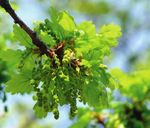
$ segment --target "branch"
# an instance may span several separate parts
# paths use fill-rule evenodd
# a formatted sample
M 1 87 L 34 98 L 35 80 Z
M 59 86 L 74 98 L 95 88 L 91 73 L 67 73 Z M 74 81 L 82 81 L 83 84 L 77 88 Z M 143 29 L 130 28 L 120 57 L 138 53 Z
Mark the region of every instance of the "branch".
M 46 54 L 47 56 L 52 57 L 51 54 L 51 52 L 43 42 L 38 38 L 36 33 L 27 26 L 17 15 L 14 10 L 11 6 L 9 2 L 9 0 L 0 0 L 0 6 L 5 9 L 6 12 L 14 19 L 14 23 L 19 25 L 22 29 L 26 31 L 27 33 L 31 38 L 32 39 L 32 43 L 37 46 L 40 50 L 41 54 Z
M 0 5 L 13 19 L 15 24 L 18 24 L 23 30 L 27 32 L 27 33 L 30 37 L 32 39 L 32 43 L 39 48 L 40 51 L 42 55 L 45 54 L 49 57 L 52 58 L 54 57 L 54 54 L 56 54 L 62 64 L 63 52 L 64 46 L 64 42 L 60 42 L 55 48 L 49 49 L 47 47 L 37 36 L 36 32 L 35 32 L 28 27 L 17 15 L 14 10 L 11 6 L 9 2 L 9 0 L 0 0 Z M 75 59 L 74 61 L 73 59 L 71 63 L 72 67 L 76 68 L 74 67 L 80 66 L 80 61 L 79 61 Z

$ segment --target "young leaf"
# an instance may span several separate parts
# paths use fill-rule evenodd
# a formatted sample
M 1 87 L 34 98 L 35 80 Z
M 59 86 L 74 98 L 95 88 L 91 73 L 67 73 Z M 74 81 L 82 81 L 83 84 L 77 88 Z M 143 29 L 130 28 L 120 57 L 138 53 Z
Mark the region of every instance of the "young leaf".
M 99 82 L 94 81 L 88 84 L 84 87 L 84 93 L 83 91 L 86 100 L 88 104 L 88 105 L 92 106 L 96 108 L 102 105 L 101 102 L 102 104 L 101 99 L 101 93 L 103 88 L 101 87 L 102 86 L 97 83 Z
M 67 12 L 63 12 L 60 14 L 59 23 L 65 30 L 69 31 L 73 31 L 76 27 L 73 17 L 71 17 Z
M 61 40 L 65 39 L 64 38 L 64 30 L 61 25 L 60 26 L 57 22 L 53 22 L 47 19 L 46 18 L 45 23 L 46 27 L 50 30 L 52 30 L 52 31 L 56 36 L 58 38 Z
M 58 16 L 57 10 L 55 8 L 51 7 L 50 9 L 50 13 L 51 19 L 53 22 L 57 22 Z
M 16 75 L 15 73 L 14 75 L 11 79 L 11 80 L 6 83 L 6 91 L 12 93 L 10 94 L 15 94 L 19 93 L 22 94 L 26 93 L 30 93 L 33 89 L 31 85 L 29 85 L 29 82 L 31 78 L 31 73 L 29 71 L 25 71 L 27 72 L 24 72 L 20 74 Z
M 29 84 L 31 82 L 29 82 L 32 78 L 32 69 L 34 65 L 33 60 L 30 55 L 29 57 L 25 59 L 25 62 L 23 67 L 18 74 L 14 73 L 14 72 L 9 75 L 11 75 L 11 79 L 7 82 L 6 83 L 6 91 L 11 93 L 14 94 L 21 93 L 19 94 L 30 93 L 32 90 L 33 92 L 33 86 Z
M 27 47 L 32 47 L 32 41 L 28 34 L 21 28 L 15 24 L 14 24 L 13 28 L 14 36 L 17 40 L 18 41 L 21 43 L 19 44 Z
M 95 37 L 96 33 L 96 29 L 94 24 L 90 21 L 84 21 L 84 22 L 78 25 L 78 29 L 83 31 L 89 36 L 93 36 L 94 35 Z
M 38 104 L 34 104 L 36 105 L 33 107 L 35 113 L 38 118 L 43 118 L 47 116 L 47 113 L 44 109 L 44 108 L 38 106 Z
M 48 33 L 42 32 L 41 33 L 39 36 L 42 41 L 47 44 L 51 46 L 55 45 L 56 41 L 55 43 L 55 39 L 54 41 L 52 36 L 47 34 Z
M 105 25 L 100 28 L 100 35 L 104 43 L 108 44 L 110 47 L 115 46 L 116 46 L 117 42 L 117 39 L 122 35 L 121 32 L 121 28 L 119 26 L 112 24 L 107 24 L 109 25 Z
M 21 57 L 21 53 L 23 53 L 19 50 L 16 50 L 8 49 L 4 51 L 2 49 L 0 52 L 0 58 L 7 63 L 9 69 L 12 70 L 14 68 L 16 68 L 19 62 Z

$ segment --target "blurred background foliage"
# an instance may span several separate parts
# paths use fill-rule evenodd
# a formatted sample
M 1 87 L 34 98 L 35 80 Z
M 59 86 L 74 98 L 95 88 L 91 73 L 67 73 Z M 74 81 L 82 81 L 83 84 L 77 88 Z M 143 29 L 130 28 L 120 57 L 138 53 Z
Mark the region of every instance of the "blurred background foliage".
M 75 19 L 78 23 L 84 20 L 89 20 L 93 21 L 97 28 L 97 31 L 102 24 L 114 23 L 120 25 L 122 29 L 123 34 L 120 39 L 120 43 L 117 48 L 112 49 L 113 55 L 106 59 L 106 63 L 111 70 L 112 74 L 120 86 L 119 90 L 115 90 L 110 93 L 110 104 L 109 109 L 105 109 L 100 112 L 85 107 L 80 109 L 76 118 L 72 120 L 69 120 L 69 116 L 67 114 L 68 110 L 68 106 L 65 106 L 60 116 L 63 116 L 57 121 L 54 120 L 52 115 L 49 115 L 46 119 L 40 120 L 36 119 L 33 113 L 31 108 L 34 104 L 31 97 L 26 96 L 15 95 L 17 96 L 11 96 L 7 94 L 8 98 L 7 102 L 6 100 L 3 84 L 9 77 L 10 66 L 9 66 L 4 62 L 0 60 L 0 99 L 1 97 L 0 106 L 0 128 L 11 128 L 12 126 L 18 128 L 23 128 L 27 127 L 32 128 L 36 127 L 39 128 L 45 128 L 50 127 L 57 128 L 62 127 L 66 128 L 70 126 L 74 128 L 101 127 L 112 128 L 149 128 L 150 126 L 149 122 L 150 116 L 150 105 L 149 101 L 150 97 L 149 93 L 150 87 L 150 67 L 149 69 L 150 61 L 150 40 L 149 36 L 150 32 L 150 7 L 149 9 L 150 1 L 148 0 L 122 0 L 118 1 L 114 0 L 62 0 L 64 1 L 56 0 L 31 0 L 33 1 L 25 0 L 11 0 L 12 3 L 16 10 L 18 14 L 29 26 L 33 27 L 32 22 L 36 20 L 43 20 L 50 16 L 50 6 L 52 6 L 59 10 L 65 10 L 69 12 Z M 14 48 L 18 47 L 14 42 L 13 36 L 11 32 L 12 30 L 12 25 L 13 21 L 7 14 L 0 10 L 0 50 L 6 49 L 10 47 Z M 6 109 L 6 106 L 8 106 L 8 111 L 6 114 L 3 109 Z M 80 107 L 84 106 L 79 104 Z M 1 103 L 6 101 L 4 104 Z

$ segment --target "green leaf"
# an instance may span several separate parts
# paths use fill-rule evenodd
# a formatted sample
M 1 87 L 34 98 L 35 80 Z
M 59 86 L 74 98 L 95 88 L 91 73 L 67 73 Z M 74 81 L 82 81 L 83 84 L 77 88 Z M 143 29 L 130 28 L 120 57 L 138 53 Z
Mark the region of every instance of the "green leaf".
M 1 50 L 0 53 L 0 58 L 7 63 L 9 69 L 12 70 L 14 70 L 12 69 L 17 67 L 19 62 L 21 58 L 21 55 L 22 51 L 18 50 L 6 49 L 8 50 L 3 50 L 5 51 Z
M 21 51 L 20 50 L 16 50 L 8 49 L 6 50 L 1 50 L 0 53 L 0 58 L 5 61 L 9 63 L 10 62 L 15 61 L 16 64 L 16 60 L 17 62 L 20 58 Z
M 96 29 L 94 24 L 90 21 L 84 21 L 84 22 L 78 25 L 78 30 L 83 30 L 83 32 L 84 32 L 89 36 L 93 36 L 94 35 L 95 37 L 96 33 Z
M 104 42 L 111 46 L 112 48 L 112 46 L 116 46 L 117 42 L 117 39 L 122 35 L 121 32 L 121 28 L 119 26 L 112 24 L 107 24 L 109 25 L 105 25 L 100 28 L 100 37 L 102 38 L 103 42 Z
M 34 62 L 32 58 L 31 57 L 30 55 L 27 59 L 26 57 L 25 63 L 22 70 L 20 70 L 20 72 L 16 74 L 14 72 L 10 74 L 11 78 L 7 83 L 6 81 L 6 91 L 12 93 L 10 94 L 14 94 L 21 93 L 19 94 L 30 93 L 32 90 L 33 92 L 33 86 L 30 85 L 30 81 L 32 78 L 32 69 L 34 65 Z
M 83 66 L 90 68 L 92 65 L 89 63 L 90 62 L 84 59 L 82 59 L 81 64 L 81 65 L 85 65 Z
M 38 118 L 43 118 L 47 116 L 47 112 L 43 109 L 45 108 L 39 107 L 36 103 L 33 108 L 35 113 Z
M 116 78 L 119 82 L 119 84 L 123 87 L 119 90 L 123 93 L 122 94 L 132 98 L 132 99 L 137 100 L 145 100 L 145 96 L 149 90 L 150 84 L 149 85 L 150 81 L 149 77 L 150 73 L 150 70 L 146 69 L 148 70 L 142 70 L 130 73 L 131 74 L 127 74 L 118 69 L 113 69 L 111 72 L 112 76 Z M 131 91 L 132 89 L 132 93 L 130 93 Z
M 47 19 L 46 18 L 45 23 L 46 27 L 53 32 L 56 36 L 58 38 L 61 40 L 65 39 L 64 38 L 64 30 L 61 25 L 60 26 L 57 22 L 53 22 Z
M 71 17 L 67 12 L 63 12 L 60 14 L 59 23 L 64 29 L 65 30 L 70 31 L 74 31 L 76 27 L 73 17 Z
M 121 30 L 120 26 L 113 24 L 109 24 L 107 25 L 103 25 L 100 29 L 100 33 L 105 35 L 106 37 L 111 38 L 117 38 L 121 36 Z
M 28 47 L 32 47 L 32 40 L 26 32 L 21 28 L 15 24 L 14 24 L 13 28 L 14 38 L 15 38 L 19 41 L 21 45 Z
M 30 71 L 25 71 L 27 72 L 23 72 L 20 74 L 14 74 L 14 76 L 10 79 L 12 80 L 9 80 L 6 84 L 6 91 L 12 93 L 10 94 L 15 94 L 19 93 L 22 94 L 26 93 L 30 93 L 33 89 L 31 85 L 29 85 L 29 82 L 31 78 L 31 74 Z
M 56 41 L 55 43 L 55 39 L 54 41 L 52 36 L 47 34 L 48 33 L 42 32 L 41 33 L 39 36 L 40 38 L 45 44 L 49 44 L 51 46 L 55 45 Z
M 93 81 L 91 81 L 91 83 L 90 81 L 88 85 L 87 83 L 84 87 L 83 93 L 86 100 L 88 104 L 89 105 L 96 108 L 100 106 L 102 102 L 101 101 L 101 95 L 105 93 L 101 91 L 103 90 L 101 89 L 105 89 L 100 86 L 103 86 L 98 83 L 99 82 Z
M 4 49 L 5 47 L 5 39 L 3 35 L 0 35 L 0 50 Z
M 50 13 L 51 19 L 53 22 L 57 22 L 58 16 L 58 14 L 55 8 L 51 7 L 50 9 Z

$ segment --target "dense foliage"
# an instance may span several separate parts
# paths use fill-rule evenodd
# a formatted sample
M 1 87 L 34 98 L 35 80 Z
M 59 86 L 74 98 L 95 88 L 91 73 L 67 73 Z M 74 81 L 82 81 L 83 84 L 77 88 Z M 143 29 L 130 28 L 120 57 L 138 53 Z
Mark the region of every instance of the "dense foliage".
M 34 31 L 21 24 L 11 15 L 14 19 L 13 32 L 8 34 L 7 29 L 10 29 L 7 24 L 8 16 L 4 12 L 4 11 L 13 13 L 8 9 L 8 5 L 0 13 L 0 28 L 7 28 L 0 30 L 0 102 L 3 102 L 4 110 L 7 111 L 6 101 L 7 99 L 7 93 L 16 94 L 21 94 L 22 98 L 29 95 L 35 104 L 33 108 L 35 113 L 32 113 L 30 103 L 22 104 L 15 102 L 15 113 L 10 109 L 14 108 L 11 102 L 9 113 L 5 114 L 0 113 L 0 127 L 6 127 L 5 122 L 9 121 L 7 114 L 12 115 L 19 119 L 18 127 L 41 127 L 45 128 L 53 126 L 53 119 L 45 118 L 50 111 L 54 114 L 55 119 L 59 119 L 59 113 L 63 111 L 57 109 L 61 106 L 67 105 L 70 106 L 70 116 L 76 118 L 70 118 L 72 122 L 71 128 L 97 128 L 101 127 L 110 128 L 149 128 L 150 111 L 149 102 L 150 97 L 149 92 L 150 87 L 149 80 L 150 73 L 149 66 L 149 56 L 145 59 L 146 53 L 141 53 L 147 45 L 149 43 L 143 43 L 139 50 L 133 49 L 129 49 L 129 42 L 132 48 L 133 47 L 131 43 L 136 38 L 134 42 L 135 48 L 138 43 L 140 38 L 139 33 L 143 30 L 148 30 L 147 20 L 143 28 L 143 16 L 137 21 L 135 16 L 132 15 L 137 11 L 136 5 L 137 6 L 139 2 L 125 2 L 131 5 L 124 8 L 122 8 L 122 3 L 118 9 L 118 4 L 108 1 L 101 1 L 95 0 L 94 2 L 89 0 L 83 2 L 82 0 L 75 0 L 53 1 L 37 0 L 40 1 L 41 6 L 44 5 L 44 9 L 51 17 L 42 22 L 42 21 L 34 22 Z M 121 38 L 121 45 L 113 52 L 124 54 L 122 59 L 119 54 L 111 57 L 110 59 L 117 57 L 122 61 L 122 65 L 126 72 L 124 72 L 119 69 L 108 69 L 104 62 L 104 58 L 110 54 L 110 49 L 118 44 L 118 38 L 121 36 L 120 27 L 114 24 L 102 25 L 112 19 L 112 18 L 120 24 L 123 32 L 123 38 Z M 72 14 L 80 12 L 80 16 L 88 19 L 89 18 L 94 21 L 94 24 L 90 21 L 85 21 L 77 24 L 72 16 L 71 16 L 65 11 L 56 12 L 56 8 L 60 10 L 64 9 L 69 10 Z M 143 13 L 143 10 L 148 11 L 147 7 L 148 3 L 145 1 L 139 3 L 142 4 L 139 16 Z M 47 125 L 45 121 L 43 125 L 37 118 L 44 118 L 52 125 Z M 55 8 L 47 8 L 50 1 Z M 15 2 L 12 0 L 10 5 L 16 8 Z M 47 47 L 46 55 L 43 49 L 44 45 Z M 0 0 L 0 6 L 3 2 L 7 2 L 4 0 Z M 98 29 L 95 25 L 100 25 L 102 26 Z M 39 44 L 39 40 L 45 44 L 43 45 Z M 120 88 L 113 90 L 116 85 Z M 136 60 L 142 60 L 142 63 Z M 128 60 L 124 61 L 124 57 Z M 4 3 L 2 7 L 6 6 Z M 132 50 L 135 51 L 133 55 Z M 136 37 L 134 37 L 134 32 Z M 82 105 L 77 105 L 81 103 Z
M 56 119 L 59 117 L 59 113 L 58 106 L 61 105 L 70 104 L 70 112 L 73 117 L 77 112 L 77 107 L 76 102 L 79 101 L 97 109 L 101 108 L 101 106 L 107 104 L 107 92 L 106 88 L 113 88 L 113 80 L 111 76 L 107 71 L 107 66 L 103 64 L 103 58 L 110 54 L 110 48 L 117 45 L 117 39 L 121 36 L 120 27 L 113 24 L 105 25 L 101 27 L 97 34 L 96 29 L 92 22 L 86 21 L 77 25 L 72 17 L 65 11 L 61 12 L 56 12 L 55 9 L 51 8 L 51 19 L 47 19 L 43 22 L 37 22 L 34 29 L 37 35 L 45 44 L 49 49 L 49 55 L 45 55 L 41 54 L 40 48 L 34 46 L 30 37 L 22 28 L 15 24 L 13 27 L 13 31 L 14 37 L 19 44 L 19 46 L 25 46 L 21 49 L 6 49 L 1 51 L 0 58 L 7 63 L 10 69 L 9 74 L 11 75 L 11 79 L 6 83 L 6 91 L 12 94 L 22 94 L 29 93 L 33 92 L 34 95 L 33 98 L 36 102 L 34 109 L 37 116 L 41 118 L 46 116 L 48 112 L 53 112 Z

